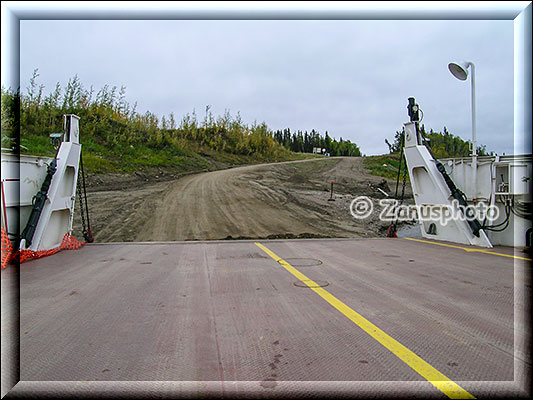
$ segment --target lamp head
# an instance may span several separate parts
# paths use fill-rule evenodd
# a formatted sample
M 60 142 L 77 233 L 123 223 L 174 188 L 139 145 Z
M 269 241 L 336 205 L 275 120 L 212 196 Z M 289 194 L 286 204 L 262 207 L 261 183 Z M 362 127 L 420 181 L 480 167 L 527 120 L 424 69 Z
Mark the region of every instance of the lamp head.
M 465 62 L 459 63 L 451 62 L 453 63 L 449 63 L 448 67 L 453 76 L 460 80 L 466 80 L 468 76 L 468 68 L 469 64 Z

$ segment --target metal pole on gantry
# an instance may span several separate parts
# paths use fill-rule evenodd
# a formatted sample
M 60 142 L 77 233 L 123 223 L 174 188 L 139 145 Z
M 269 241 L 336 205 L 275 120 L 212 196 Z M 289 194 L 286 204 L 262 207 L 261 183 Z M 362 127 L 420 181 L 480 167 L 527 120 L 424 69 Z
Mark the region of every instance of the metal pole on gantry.
M 453 76 L 460 80 L 466 80 L 468 76 L 468 66 L 471 70 L 471 101 L 472 123 L 472 200 L 475 201 L 477 194 L 477 151 L 476 128 L 476 115 L 475 92 L 475 67 L 474 62 L 468 62 L 454 63 L 456 62 L 449 63 L 448 67 Z

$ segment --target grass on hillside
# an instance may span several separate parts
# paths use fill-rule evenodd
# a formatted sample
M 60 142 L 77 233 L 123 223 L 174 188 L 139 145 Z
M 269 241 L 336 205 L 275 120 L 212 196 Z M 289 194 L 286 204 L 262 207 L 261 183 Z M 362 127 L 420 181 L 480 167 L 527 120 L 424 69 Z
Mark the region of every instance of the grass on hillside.
M 287 151 L 268 157 L 260 154 L 242 155 L 216 151 L 206 146 L 200 146 L 193 142 L 184 143 L 182 147 L 169 146 L 159 149 L 140 144 L 131 145 L 119 143 L 111 147 L 100 144 L 92 138 L 82 139 L 83 162 L 86 172 L 94 174 L 107 173 L 123 173 L 144 172 L 155 169 L 171 170 L 176 173 L 214 170 L 236 165 L 295 160 L 320 157 L 312 154 L 296 153 Z M 26 134 L 20 138 L 21 153 L 51 157 L 55 156 L 55 151 L 48 137 L 37 135 Z
M 106 146 L 96 142 L 91 137 L 82 141 L 84 167 L 88 173 L 96 174 L 105 173 L 132 173 L 136 171 L 140 172 L 155 169 L 172 170 L 176 172 L 189 172 L 214 170 L 234 165 L 240 165 L 264 162 L 277 162 L 322 157 L 314 154 L 289 152 L 269 158 L 253 154 L 247 156 L 215 151 L 207 147 L 198 147 L 196 143 L 187 143 L 186 146 L 192 148 L 196 147 L 195 151 L 185 147 L 167 147 L 157 150 L 145 145 L 136 145 L 118 144 L 112 147 Z M 399 162 L 399 153 L 363 157 L 363 166 L 373 175 L 396 180 Z M 55 151 L 48 137 L 30 134 L 20 137 L 21 153 L 53 157 L 55 155 Z
M 382 155 L 374 156 L 368 156 L 364 157 L 363 162 L 364 167 L 373 175 L 384 177 L 390 179 L 396 180 L 397 178 L 398 170 L 400 159 L 399 153 L 393 153 L 391 154 Z M 400 176 L 400 180 L 403 179 L 403 166 Z M 409 180 L 409 176 L 407 175 L 407 180 Z

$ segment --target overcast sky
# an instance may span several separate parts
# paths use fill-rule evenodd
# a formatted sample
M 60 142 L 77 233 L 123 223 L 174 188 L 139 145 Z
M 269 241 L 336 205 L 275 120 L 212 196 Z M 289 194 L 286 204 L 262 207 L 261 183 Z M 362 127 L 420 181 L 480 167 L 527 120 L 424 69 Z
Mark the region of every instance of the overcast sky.
M 425 126 L 441 132 L 445 125 L 450 132 L 467 140 L 471 138 L 470 81 L 459 81 L 449 73 L 448 62 L 468 60 L 476 64 L 477 125 L 478 144 L 485 144 L 489 151 L 512 154 L 513 147 L 513 20 L 433 20 L 429 21 L 387 20 L 236 20 L 68 21 L 22 20 L 20 24 L 20 78 L 23 92 L 34 69 L 39 68 L 39 80 L 49 92 L 59 81 L 64 88 L 69 78 L 77 74 L 86 88 L 92 85 L 97 90 L 106 84 L 126 87 L 128 103 L 138 102 L 137 112 L 151 111 L 159 117 L 173 112 L 178 120 L 195 109 L 200 121 L 208 104 L 215 115 L 221 115 L 228 108 L 233 116 L 239 111 L 245 123 L 264 122 L 272 129 L 315 130 L 355 142 L 366 155 L 383 154 L 389 150 L 383 140 L 392 138 L 408 119 L 406 109 L 408 97 L 414 96 L 423 109 Z

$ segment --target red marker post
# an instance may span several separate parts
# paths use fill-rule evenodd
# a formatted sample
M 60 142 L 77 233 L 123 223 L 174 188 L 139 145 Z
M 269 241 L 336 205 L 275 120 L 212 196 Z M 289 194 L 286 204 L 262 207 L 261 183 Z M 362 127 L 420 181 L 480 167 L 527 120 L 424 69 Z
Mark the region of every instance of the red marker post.
M 331 190 L 330 199 L 329 197 L 328 201 L 335 201 L 335 199 L 333 197 L 333 189 L 334 181 L 331 181 Z

